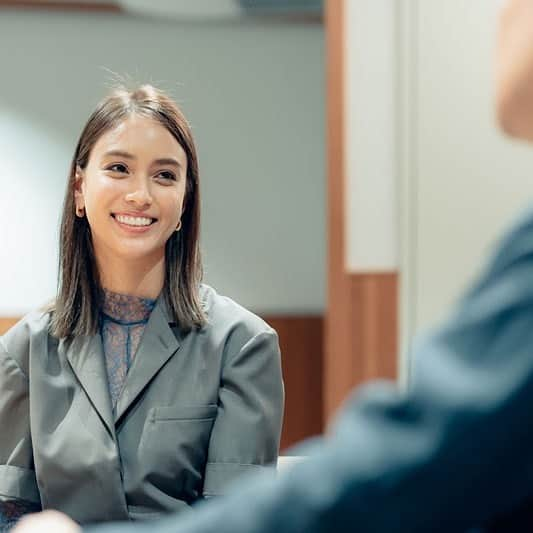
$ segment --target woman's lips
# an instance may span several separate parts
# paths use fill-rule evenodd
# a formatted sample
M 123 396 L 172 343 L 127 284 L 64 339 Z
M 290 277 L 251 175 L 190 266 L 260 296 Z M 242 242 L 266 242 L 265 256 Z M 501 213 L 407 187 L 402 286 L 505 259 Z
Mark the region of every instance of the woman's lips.
M 116 223 L 124 230 L 131 233 L 144 233 L 150 230 L 151 228 L 157 220 L 157 219 L 151 217 L 135 215 L 115 214 L 111 214 Z

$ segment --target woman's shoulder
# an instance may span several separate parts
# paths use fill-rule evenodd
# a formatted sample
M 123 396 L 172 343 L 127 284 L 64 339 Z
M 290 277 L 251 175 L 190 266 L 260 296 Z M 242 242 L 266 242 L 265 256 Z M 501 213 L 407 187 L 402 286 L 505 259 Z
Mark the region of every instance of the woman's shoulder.
M 237 330 L 251 337 L 263 332 L 275 334 L 275 332 L 264 320 L 229 297 L 219 294 L 215 289 L 208 285 L 202 284 L 200 290 L 200 295 L 203 307 L 207 317 L 207 328 L 222 331 L 226 330 L 230 332 Z
M 50 312 L 46 310 L 41 309 L 30 312 L 26 315 L 9 329 L 4 335 L 0 337 L 0 350 L 5 352 L 10 357 L 16 360 L 19 365 L 24 369 L 26 368 L 30 346 L 44 336 L 47 337 L 49 333 L 50 316 Z

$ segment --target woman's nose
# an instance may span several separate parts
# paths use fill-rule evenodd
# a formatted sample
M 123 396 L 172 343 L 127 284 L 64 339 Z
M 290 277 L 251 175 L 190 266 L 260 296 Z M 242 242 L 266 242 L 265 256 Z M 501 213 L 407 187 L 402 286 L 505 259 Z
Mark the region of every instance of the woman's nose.
M 152 198 L 149 185 L 144 179 L 142 180 L 135 180 L 133 185 L 130 191 L 126 195 L 126 201 L 135 205 L 144 207 L 152 204 Z

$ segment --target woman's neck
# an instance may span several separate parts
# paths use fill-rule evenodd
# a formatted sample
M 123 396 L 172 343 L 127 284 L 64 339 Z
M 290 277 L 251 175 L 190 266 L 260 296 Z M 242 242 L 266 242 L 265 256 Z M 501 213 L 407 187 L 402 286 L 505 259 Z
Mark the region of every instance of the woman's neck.
M 164 257 L 151 261 L 144 259 L 142 261 L 122 260 L 119 258 L 114 258 L 113 260 L 97 261 L 98 268 L 100 275 L 100 281 L 103 288 L 115 293 L 135 296 L 152 299 L 157 299 L 163 287 L 164 282 L 165 266 Z

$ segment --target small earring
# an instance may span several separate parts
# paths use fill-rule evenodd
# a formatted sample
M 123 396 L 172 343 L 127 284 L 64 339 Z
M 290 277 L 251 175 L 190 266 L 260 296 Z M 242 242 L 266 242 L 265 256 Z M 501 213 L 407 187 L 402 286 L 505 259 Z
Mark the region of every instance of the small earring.
M 85 210 L 84 207 L 76 207 L 76 216 L 80 217 L 78 218 L 83 218 L 85 214 Z
M 180 220 L 175 230 L 177 232 L 179 232 L 181 229 L 182 225 L 182 221 Z

